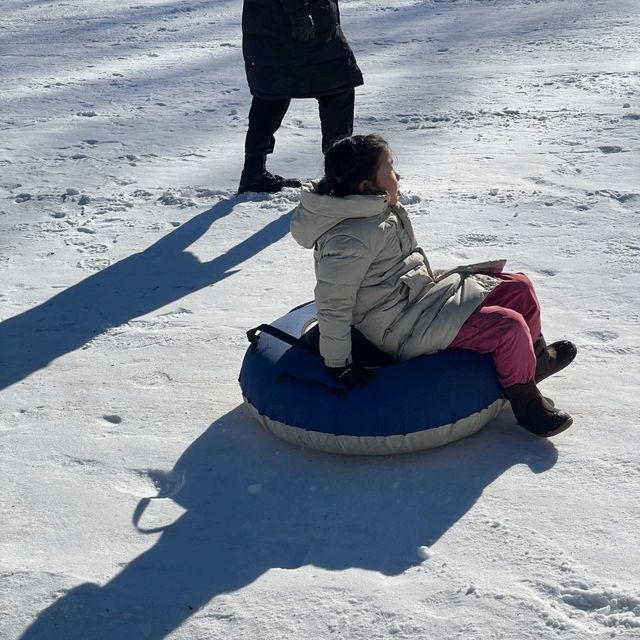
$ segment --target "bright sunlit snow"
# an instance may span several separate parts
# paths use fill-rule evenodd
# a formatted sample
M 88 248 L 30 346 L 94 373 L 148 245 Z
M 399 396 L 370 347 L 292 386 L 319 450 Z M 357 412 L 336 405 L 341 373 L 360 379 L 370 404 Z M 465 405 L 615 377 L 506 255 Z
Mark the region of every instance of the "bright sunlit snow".
M 240 0 L 64 1 L 2 0 L 0 13 L 0 638 L 8 640 L 400 639 L 423 640 L 584 640 L 640 637 L 640 398 L 640 4 L 633 0 L 341 0 L 342 25 L 366 79 L 356 93 L 356 133 L 380 132 L 391 143 L 416 233 L 435 268 L 498 258 L 533 278 L 541 298 L 545 336 L 575 340 L 580 352 L 573 366 L 541 384 L 545 394 L 575 417 L 572 429 L 547 442 L 517 427 L 509 410 L 475 436 L 436 450 L 394 458 L 346 458 L 295 449 L 263 430 L 245 411 L 237 381 L 248 330 L 313 297 L 313 259 L 288 236 L 289 214 L 298 201 L 297 191 L 236 196 L 249 104 L 241 51 Z M 309 178 L 321 174 L 320 131 L 315 100 L 292 102 L 268 167 L 281 175 Z

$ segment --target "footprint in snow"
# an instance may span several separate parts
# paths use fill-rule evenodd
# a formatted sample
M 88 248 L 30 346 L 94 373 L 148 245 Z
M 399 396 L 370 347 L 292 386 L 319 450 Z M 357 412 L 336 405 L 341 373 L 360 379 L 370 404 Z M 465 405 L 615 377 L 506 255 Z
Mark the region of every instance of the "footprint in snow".
M 160 371 L 156 371 L 154 372 L 136 375 L 129 379 L 129 381 L 134 387 L 143 388 L 155 388 L 172 382 L 172 378 L 167 373 Z
M 616 145 L 603 145 L 598 147 L 599 150 L 604 154 L 608 154 L 619 153 L 623 151 L 623 147 Z
M 587 583 L 582 582 L 574 584 L 561 585 L 559 589 L 559 595 L 561 602 L 571 607 L 574 611 L 581 612 L 595 622 L 608 629 L 616 628 L 625 629 L 640 629 L 640 596 L 622 592 L 618 587 L 605 587 Z
M 499 244 L 499 240 L 497 236 L 493 235 L 477 234 L 470 234 L 466 236 L 458 236 L 457 240 L 460 245 L 468 247 L 494 245 Z
M 588 331 L 587 335 L 601 342 L 609 342 L 617 339 L 620 335 L 615 332 L 606 330 L 601 330 L 599 331 Z
M 84 246 L 76 246 L 77 250 L 82 253 L 93 254 L 101 254 L 109 251 L 109 247 L 103 244 L 89 244 Z
M 101 271 L 111 265 L 112 261 L 108 259 L 104 258 L 87 258 L 80 261 L 76 263 L 76 267 L 85 270 L 95 272 Z

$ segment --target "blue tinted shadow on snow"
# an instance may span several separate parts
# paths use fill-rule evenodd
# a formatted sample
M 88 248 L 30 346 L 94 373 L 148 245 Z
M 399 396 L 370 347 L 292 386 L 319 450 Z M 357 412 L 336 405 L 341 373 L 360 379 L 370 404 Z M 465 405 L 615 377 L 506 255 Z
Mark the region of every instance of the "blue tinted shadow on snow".
M 214 222 L 232 213 L 235 205 L 243 200 L 236 197 L 220 201 L 210 209 L 195 216 L 140 253 L 134 254 L 112 265 L 59 293 L 42 304 L 0 323 L 0 391 L 46 366 L 55 359 L 82 347 L 97 335 L 164 306 L 193 292 L 217 282 L 235 273 L 234 268 L 285 236 L 289 229 L 289 214 L 284 214 L 225 253 L 207 262 L 202 262 L 186 249 L 208 231 Z
M 438 553 L 447 554 L 446 542 L 436 543 L 453 526 L 473 526 L 478 553 L 482 553 L 483 537 L 491 537 L 495 530 L 481 517 L 460 523 L 489 485 L 515 465 L 528 465 L 512 477 L 524 483 L 538 482 L 534 475 L 554 466 L 558 453 L 551 442 L 532 436 L 515 426 L 511 412 L 505 412 L 478 434 L 440 449 L 415 454 L 385 458 L 342 457 L 300 450 L 278 440 L 255 424 L 243 407 L 238 407 L 212 424 L 184 453 L 171 470 L 148 472 L 161 484 L 160 495 L 170 497 L 187 511 L 176 521 L 167 525 L 152 548 L 129 562 L 123 570 L 102 586 L 86 582 L 72 589 L 46 609 L 23 634 L 20 640 L 49 640 L 90 638 L 94 640 L 162 640 L 191 617 L 203 616 L 197 627 L 198 637 L 231 637 L 234 623 L 232 604 L 211 602 L 218 595 L 238 591 L 271 570 L 290 570 L 290 590 L 296 591 L 296 569 L 308 565 L 334 571 L 355 567 L 395 577 L 420 562 L 416 552 L 418 545 L 433 545 L 434 557 L 425 563 L 424 570 L 439 570 Z M 154 523 L 155 500 L 143 500 L 132 517 L 141 530 Z M 254 617 L 250 598 L 242 599 L 242 618 L 252 618 L 260 627 L 259 606 Z M 273 630 L 262 629 L 255 637 L 268 637 Z M 306 587 L 308 578 L 302 577 L 298 588 Z

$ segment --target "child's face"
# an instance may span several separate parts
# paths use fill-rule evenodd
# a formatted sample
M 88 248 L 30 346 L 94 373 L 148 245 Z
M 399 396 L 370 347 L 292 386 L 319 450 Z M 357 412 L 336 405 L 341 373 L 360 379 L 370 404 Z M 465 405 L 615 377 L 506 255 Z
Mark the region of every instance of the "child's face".
M 380 162 L 375 179 L 377 188 L 382 192 L 388 193 L 390 206 L 397 204 L 398 200 L 399 184 L 400 176 L 395 170 L 393 164 L 393 157 L 390 150 L 382 151 Z

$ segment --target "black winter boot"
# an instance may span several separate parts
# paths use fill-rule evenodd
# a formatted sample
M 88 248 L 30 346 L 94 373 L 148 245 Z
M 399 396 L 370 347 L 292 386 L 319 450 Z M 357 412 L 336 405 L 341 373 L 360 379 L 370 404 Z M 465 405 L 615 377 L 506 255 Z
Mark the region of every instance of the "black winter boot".
M 540 393 L 534 381 L 523 384 L 516 384 L 504 389 L 504 394 L 510 402 L 517 421 L 524 428 L 534 434 L 544 437 L 551 437 L 569 428 L 573 422 L 572 417 L 567 413 L 554 408 Z
M 577 348 L 575 344 L 569 341 L 565 340 L 560 341 L 547 345 L 543 335 L 534 343 L 534 350 L 537 362 L 536 361 L 535 381 L 538 382 L 560 371 L 570 364 L 576 356 L 577 352 Z
M 278 175 L 274 175 L 266 170 L 266 154 L 262 153 L 246 153 L 244 167 L 242 172 L 238 189 L 238 193 L 253 192 L 259 192 L 272 193 L 277 192 L 286 187 L 299 187 L 301 184 L 299 180 L 284 178 Z

